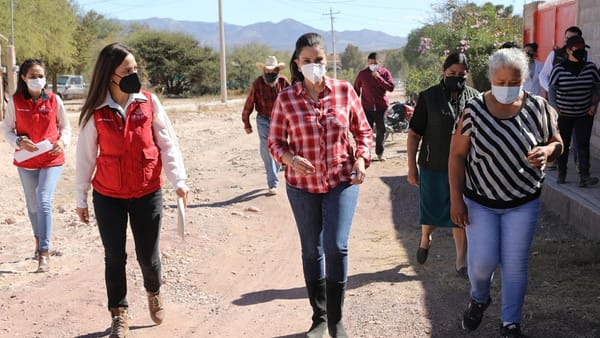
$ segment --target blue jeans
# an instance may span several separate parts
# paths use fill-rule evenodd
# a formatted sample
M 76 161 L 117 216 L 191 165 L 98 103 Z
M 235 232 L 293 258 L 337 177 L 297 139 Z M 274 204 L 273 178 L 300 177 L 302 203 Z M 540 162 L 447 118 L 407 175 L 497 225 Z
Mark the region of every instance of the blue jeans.
M 34 236 L 39 238 L 39 251 L 49 251 L 49 247 L 52 228 L 52 201 L 54 192 L 59 178 L 62 171 L 62 166 L 47 167 L 49 168 L 35 169 L 31 170 L 18 167 L 19 176 L 24 190 L 26 203 L 28 214 L 33 230 Z
M 529 253 L 534 234 L 540 207 L 540 197 L 517 207 L 506 209 L 496 209 L 485 207 L 465 197 L 470 223 L 466 228 L 466 232 L 468 244 L 468 272 L 471 285 L 471 298 L 479 303 L 486 303 L 490 294 L 490 286 L 496 267 L 500 264 L 501 278 L 502 310 L 501 318 L 503 322 L 521 323 L 522 308 L 528 281 L 528 261 Z
M 336 282 L 346 282 L 347 276 L 347 264 L 348 242 L 351 225 L 357 203 L 359 189 L 358 185 L 352 185 L 347 182 L 343 182 L 332 190 L 326 193 L 311 193 L 287 185 L 287 195 L 296 221 L 301 243 L 304 278 L 308 281 L 317 281 L 325 278 L 329 281 Z
M 269 188 L 278 187 L 279 183 L 278 175 L 277 175 L 280 169 L 280 165 L 271 157 L 268 147 L 268 139 L 270 119 L 261 115 L 257 115 L 256 122 L 257 120 L 257 126 L 260 142 L 260 155 L 263 161 L 266 172 L 268 186 Z

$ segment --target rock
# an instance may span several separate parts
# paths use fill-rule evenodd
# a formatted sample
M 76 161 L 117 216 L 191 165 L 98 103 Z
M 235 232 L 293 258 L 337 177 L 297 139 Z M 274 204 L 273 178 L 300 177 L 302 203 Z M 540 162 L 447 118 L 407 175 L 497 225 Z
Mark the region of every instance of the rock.
M 246 211 L 255 212 L 257 213 L 261 211 L 259 208 L 252 206 L 250 206 L 245 209 Z

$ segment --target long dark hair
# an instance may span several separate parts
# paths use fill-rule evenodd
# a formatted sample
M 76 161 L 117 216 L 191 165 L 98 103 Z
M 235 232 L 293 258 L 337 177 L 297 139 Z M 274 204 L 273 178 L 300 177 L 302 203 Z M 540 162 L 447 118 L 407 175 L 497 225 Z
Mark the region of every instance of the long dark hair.
M 302 49 L 306 47 L 315 47 L 320 46 L 325 48 L 325 41 L 323 37 L 317 33 L 306 33 L 299 37 L 297 41 L 296 41 L 294 53 L 292 55 L 290 63 L 290 70 L 292 78 L 292 83 L 299 81 L 303 81 L 304 77 L 295 61 L 297 60 Z
M 41 66 L 44 70 L 44 75 L 46 72 L 46 67 L 41 59 L 27 59 L 20 65 L 16 90 L 14 95 L 19 94 L 29 95 L 27 83 L 23 79 L 26 75 L 31 67 L 37 65 Z
M 88 122 L 96 108 L 104 102 L 107 94 L 112 76 L 115 70 L 134 49 L 117 42 L 108 45 L 102 49 L 99 55 L 94 68 L 92 78 L 90 82 L 88 94 L 82 107 L 79 119 L 79 124 L 82 128 Z

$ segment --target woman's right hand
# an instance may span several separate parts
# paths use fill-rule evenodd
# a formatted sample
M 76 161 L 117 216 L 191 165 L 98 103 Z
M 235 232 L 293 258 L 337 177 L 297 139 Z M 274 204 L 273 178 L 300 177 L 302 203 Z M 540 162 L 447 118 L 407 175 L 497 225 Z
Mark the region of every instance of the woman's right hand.
M 301 175 L 309 175 L 315 172 L 315 167 L 306 159 L 300 156 L 296 155 L 292 161 L 292 167 L 294 171 Z
M 408 170 L 407 179 L 408 183 L 414 186 L 419 186 L 419 177 L 418 168 L 417 170 L 416 166 L 409 166 Z
M 23 138 L 25 139 L 22 139 L 19 145 L 20 149 L 24 149 L 30 152 L 33 152 L 38 150 L 37 146 L 31 140 L 27 138 L 28 139 Z
M 469 223 L 468 211 L 465 204 L 462 199 L 456 202 L 451 202 L 450 215 L 451 213 L 451 220 L 457 225 L 462 228 L 465 228 Z
M 89 213 L 88 208 L 78 208 L 76 209 L 77 215 L 78 215 L 81 222 L 88 224 L 89 222 Z

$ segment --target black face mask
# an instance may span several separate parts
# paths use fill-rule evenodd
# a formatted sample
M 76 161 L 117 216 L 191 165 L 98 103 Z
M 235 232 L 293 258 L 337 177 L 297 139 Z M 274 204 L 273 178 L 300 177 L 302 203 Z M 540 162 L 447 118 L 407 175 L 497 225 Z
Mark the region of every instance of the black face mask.
M 573 57 L 579 62 L 585 62 L 585 61 L 587 58 L 587 51 L 586 51 L 583 49 L 579 49 L 572 52 Z
M 444 77 L 444 84 L 446 88 L 447 89 L 452 92 L 462 91 L 464 89 L 465 85 L 465 78 L 463 77 L 452 76 L 448 77 Z
M 135 72 L 130 74 L 123 77 L 119 76 L 120 75 L 114 74 L 121 78 L 119 85 L 120 90 L 126 93 L 130 94 L 137 93 L 140 91 L 141 87 L 141 82 L 137 72 Z
M 532 61 L 535 59 L 535 54 L 533 54 L 527 53 L 528 58 L 531 62 Z
M 269 84 L 273 84 L 277 79 L 278 77 L 278 73 L 264 73 L 263 76 L 264 80 Z

